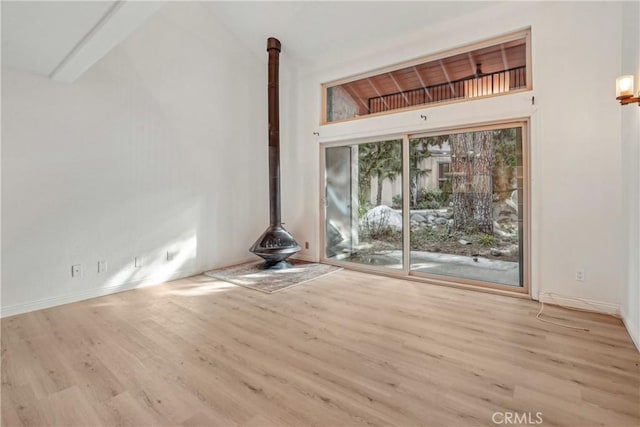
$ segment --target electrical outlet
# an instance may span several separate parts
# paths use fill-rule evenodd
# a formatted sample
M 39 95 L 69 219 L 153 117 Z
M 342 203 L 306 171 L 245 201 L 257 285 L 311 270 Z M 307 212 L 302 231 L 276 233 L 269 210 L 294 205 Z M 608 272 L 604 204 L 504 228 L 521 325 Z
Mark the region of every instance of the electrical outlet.
M 71 274 L 73 278 L 81 277 L 82 271 L 82 269 L 81 264 L 75 264 L 77 265 L 72 265 L 71 270 Z
M 140 257 L 135 257 L 134 260 L 134 265 L 137 269 L 138 268 L 142 267 L 143 263 L 143 259 Z
M 173 251 L 167 251 L 167 253 L 166 257 L 167 261 L 172 261 L 175 257 L 176 253 Z
M 307 249 L 309 249 L 309 242 L 307 241 L 305 241 L 305 249 L 309 250 Z
M 98 273 L 103 273 L 107 271 L 107 262 L 105 261 L 98 261 L 97 265 Z
M 581 268 L 580 268 L 576 270 L 575 275 L 575 280 L 581 282 L 585 280 L 585 273 L 583 269 Z

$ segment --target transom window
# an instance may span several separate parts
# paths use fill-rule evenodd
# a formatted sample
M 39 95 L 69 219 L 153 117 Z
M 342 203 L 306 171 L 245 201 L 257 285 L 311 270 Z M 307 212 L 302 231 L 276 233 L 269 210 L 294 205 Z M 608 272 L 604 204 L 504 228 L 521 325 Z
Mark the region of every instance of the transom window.
M 463 101 L 524 90 L 531 89 L 531 81 L 529 59 L 529 44 L 530 34 L 528 30 L 408 62 L 384 69 L 323 85 L 324 101 L 322 123 L 327 123 L 386 113 L 393 111 L 417 108 L 449 102 Z

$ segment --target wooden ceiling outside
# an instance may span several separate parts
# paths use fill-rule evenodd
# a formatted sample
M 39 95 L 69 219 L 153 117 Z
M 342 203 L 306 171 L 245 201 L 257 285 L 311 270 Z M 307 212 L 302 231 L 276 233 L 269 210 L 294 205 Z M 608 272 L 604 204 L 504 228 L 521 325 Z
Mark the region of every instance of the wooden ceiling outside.
M 346 83 L 340 86 L 360 105 L 361 114 L 367 114 L 369 99 L 441 84 L 471 77 L 476 73 L 476 64 L 480 64 L 482 73 L 494 73 L 526 65 L 526 47 L 524 39 L 513 41 L 480 49 L 446 58 L 425 63 Z

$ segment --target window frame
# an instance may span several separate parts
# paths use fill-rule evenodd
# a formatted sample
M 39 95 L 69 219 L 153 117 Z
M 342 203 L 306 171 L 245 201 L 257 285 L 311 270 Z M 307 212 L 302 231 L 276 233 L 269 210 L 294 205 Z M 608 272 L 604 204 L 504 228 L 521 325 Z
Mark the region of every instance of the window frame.
M 514 94 L 533 90 L 533 83 L 531 49 L 531 27 L 524 29 L 454 48 L 445 50 L 410 60 L 379 68 L 347 77 L 326 82 L 321 84 L 321 97 L 320 122 L 321 126 L 376 117 L 404 112 L 436 107 L 446 105 Z M 475 50 L 525 38 L 526 87 L 501 93 L 478 96 L 471 98 L 460 98 L 437 102 L 416 105 L 343 119 L 327 121 L 327 92 L 329 88 L 374 76 L 441 59 L 466 53 Z
M 437 175 L 438 185 L 441 190 L 444 182 L 445 184 L 451 178 L 443 175 L 450 174 L 451 170 L 451 161 L 437 161 L 438 177 Z M 443 174 L 442 172 L 444 165 L 446 165 L 447 171 Z
M 382 133 L 366 137 L 350 137 L 334 141 L 320 142 L 319 147 L 319 204 L 318 208 L 319 230 L 319 262 L 357 271 L 425 283 L 511 296 L 526 298 L 532 298 L 532 227 L 531 182 L 530 162 L 531 158 L 531 117 L 519 117 L 507 119 L 490 121 L 482 123 L 468 123 L 431 129 L 409 131 L 405 130 L 391 133 Z M 520 126 L 522 134 L 521 146 L 523 158 L 521 170 L 517 174 L 518 179 L 523 179 L 523 207 L 522 250 L 521 267 L 522 286 L 518 287 L 479 280 L 448 276 L 412 271 L 410 267 L 410 218 L 409 199 L 403 196 L 403 270 L 392 270 L 374 265 L 359 264 L 327 257 L 325 251 L 326 244 L 325 209 L 326 205 L 325 188 L 325 149 L 331 147 L 344 146 L 397 138 L 403 138 L 403 188 L 409 188 L 409 140 L 413 138 L 435 136 L 439 135 L 501 129 Z

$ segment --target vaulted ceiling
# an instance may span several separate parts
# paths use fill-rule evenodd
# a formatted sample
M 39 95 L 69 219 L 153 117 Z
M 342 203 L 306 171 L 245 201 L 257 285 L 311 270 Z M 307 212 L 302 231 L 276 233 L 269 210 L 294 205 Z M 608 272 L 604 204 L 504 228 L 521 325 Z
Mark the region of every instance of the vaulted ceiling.
M 304 63 L 319 64 L 345 52 L 356 52 L 360 49 L 367 48 L 405 34 L 495 5 L 502 2 L 490 1 L 309 1 L 288 2 L 276 1 L 240 2 L 209 2 L 203 3 L 220 21 L 231 32 L 248 47 L 264 58 L 266 38 L 273 36 L 283 41 L 283 52 Z
M 248 2 L 200 2 L 203 12 L 212 16 L 212 25 L 222 25 L 245 46 L 264 59 L 266 37 L 274 36 L 281 39 L 288 55 L 303 63 L 317 64 L 330 57 L 368 47 L 400 35 L 488 7 L 499 2 L 455 1 L 425 1 L 413 2 L 391 1 L 321 2 L 311 1 L 289 2 L 268 1 Z M 2 0 L 2 61 L 4 65 L 45 75 L 57 80 L 72 82 L 141 25 L 162 6 L 164 2 L 130 1 L 6 1 Z
M 162 2 L 90 1 L 2 1 L 2 64 L 8 66 L 50 77 L 58 81 L 72 82 L 136 29 L 162 6 Z

